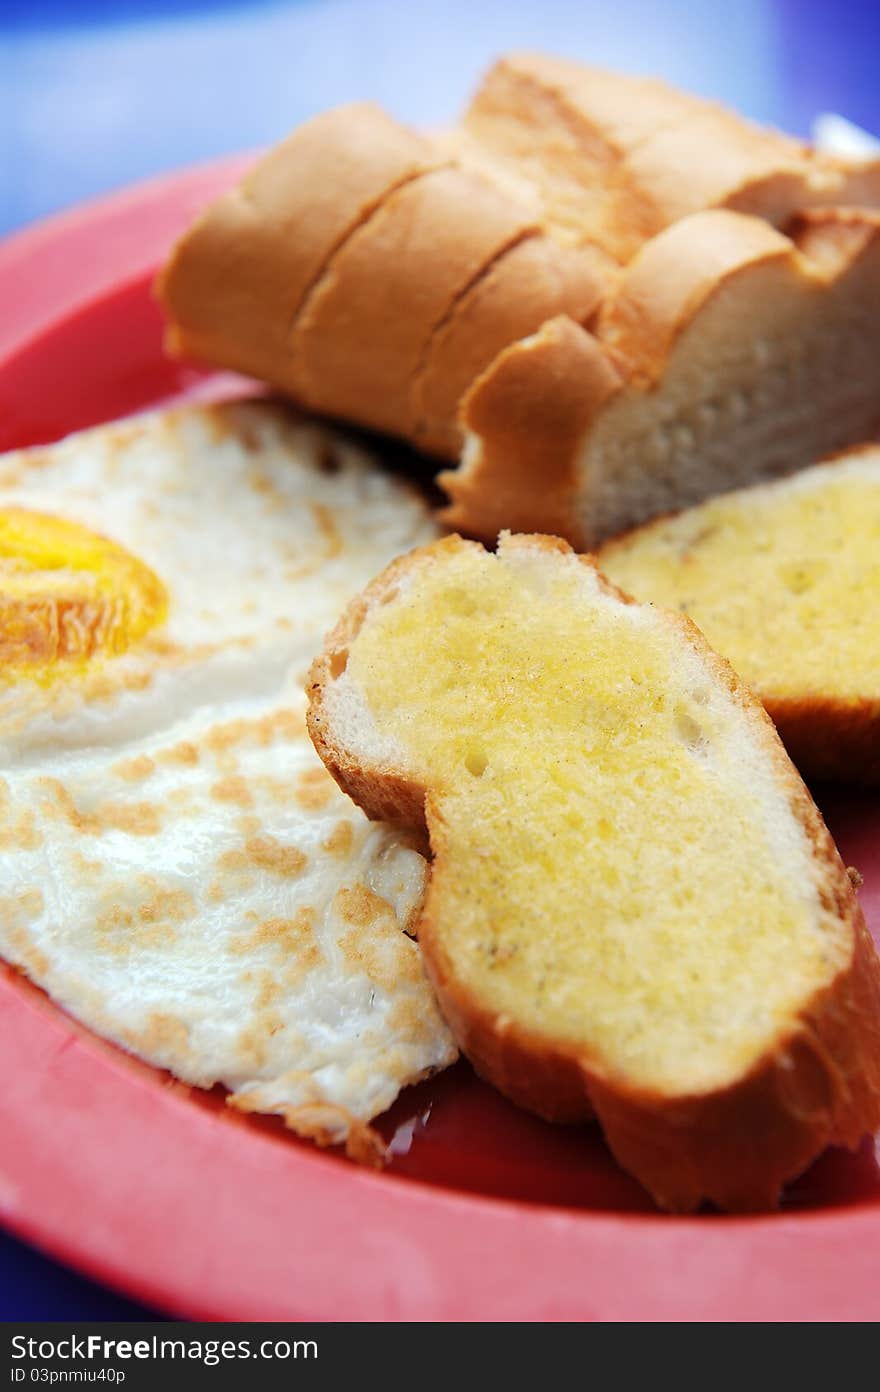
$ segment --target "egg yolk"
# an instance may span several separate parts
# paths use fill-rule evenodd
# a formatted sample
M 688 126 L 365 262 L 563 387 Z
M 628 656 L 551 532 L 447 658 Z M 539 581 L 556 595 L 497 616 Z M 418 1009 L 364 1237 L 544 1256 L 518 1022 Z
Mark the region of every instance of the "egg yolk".
M 118 544 L 77 523 L 26 509 L 12 507 L 0 510 L 0 670 L 7 676 L 47 676 L 99 655 L 119 655 L 167 617 L 168 598 L 164 585 L 150 568 Z

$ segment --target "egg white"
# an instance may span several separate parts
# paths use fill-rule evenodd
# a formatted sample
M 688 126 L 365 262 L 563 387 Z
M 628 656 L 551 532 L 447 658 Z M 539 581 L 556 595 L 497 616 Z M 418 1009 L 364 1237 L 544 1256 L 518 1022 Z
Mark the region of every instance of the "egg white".
M 21 507 L 79 522 L 126 548 L 154 571 L 168 591 L 168 618 L 120 656 L 98 656 L 68 671 L 5 676 L 0 701 L 0 951 L 84 1023 L 142 1057 L 202 1087 L 223 1082 L 237 1107 L 281 1113 L 295 1130 L 370 1158 L 376 1148 L 365 1122 L 389 1106 L 401 1087 L 453 1061 L 456 1051 L 422 970 L 417 945 L 407 937 L 425 889 L 426 863 L 400 833 L 370 823 L 327 776 L 305 733 L 303 683 L 310 659 L 345 603 L 394 556 L 436 535 L 422 499 L 341 438 L 265 403 L 191 407 L 83 433 L 49 448 L 0 458 L 0 508 Z

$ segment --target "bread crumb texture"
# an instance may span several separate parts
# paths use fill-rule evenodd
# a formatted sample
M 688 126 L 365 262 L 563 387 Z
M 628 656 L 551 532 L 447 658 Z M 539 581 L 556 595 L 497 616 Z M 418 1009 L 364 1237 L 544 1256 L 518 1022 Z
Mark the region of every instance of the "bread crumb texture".
M 840 700 L 880 699 L 880 448 L 870 447 L 853 455 L 812 468 L 790 480 L 725 495 L 612 542 L 600 552 L 602 569 L 620 586 L 637 597 L 686 612 L 760 696 L 802 698 L 832 694 Z

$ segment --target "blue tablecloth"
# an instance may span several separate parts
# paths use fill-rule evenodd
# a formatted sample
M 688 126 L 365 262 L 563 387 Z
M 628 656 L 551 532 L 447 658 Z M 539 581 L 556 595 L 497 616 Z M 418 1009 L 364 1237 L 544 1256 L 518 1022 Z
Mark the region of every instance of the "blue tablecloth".
M 0 235 L 75 202 L 160 171 L 271 142 L 319 108 L 354 99 L 375 99 L 403 120 L 446 123 L 463 104 L 480 70 L 504 48 L 538 48 L 632 71 L 658 74 L 695 91 L 729 102 L 749 115 L 805 135 L 816 112 L 836 109 L 870 130 L 880 131 L 880 5 L 874 0 L 568 0 L 452 0 L 437 4 L 384 0 L 300 0 L 294 3 L 259 3 L 253 0 L 0 0 Z M 0 1317 L 66 1319 L 151 1317 L 5 1237 L 0 1239 Z

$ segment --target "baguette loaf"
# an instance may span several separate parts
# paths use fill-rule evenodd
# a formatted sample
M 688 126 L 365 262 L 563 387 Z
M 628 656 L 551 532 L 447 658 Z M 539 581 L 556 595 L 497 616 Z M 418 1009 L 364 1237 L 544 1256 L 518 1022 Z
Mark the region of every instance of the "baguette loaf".
M 399 436 L 441 459 L 465 462 L 457 474 L 447 474 L 451 525 L 490 538 L 501 526 L 558 531 L 583 547 L 662 510 L 798 466 L 866 438 L 880 416 L 877 214 L 856 209 L 793 213 L 829 201 L 880 205 L 880 164 L 847 165 L 663 85 L 607 74 L 557 60 L 513 56 L 492 70 L 461 127 L 444 137 L 421 137 L 365 104 L 341 109 L 308 122 L 258 164 L 241 186 L 217 202 L 179 242 L 157 284 L 169 320 L 168 349 L 262 378 L 310 409 Z M 794 241 L 773 230 L 770 223 L 785 223 Z
M 596 559 L 611 579 L 639 598 L 688 613 L 763 702 L 796 764 L 805 775 L 880 786 L 880 447 L 868 447 L 799 473 L 795 478 L 731 493 L 675 516 L 651 523 L 602 547 Z
M 803 215 L 793 241 L 756 218 L 724 210 L 695 213 L 647 242 L 604 305 L 595 336 L 562 316 L 504 351 L 470 389 L 461 408 L 467 441 L 460 469 L 439 476 L 453 503 L 444 516 L 451 526 L 490 540 L 501 526 L 553 530 L 584 549 L 649 518 L 733 488 L 780 475 L 871 437 L 880 419 L 880 214 L 837 210 Z
M 733 1210 L 761 1208 L 829 1142 L 853 1146 L 880 1122 L 880 967 L 845 868 L 818 813 L 759 704 L 685 617 L 631 602 L 602 579 L 592 563 L 553 538 L 503 536 L 496 556 L 454 536 L 394 562 L 348 610 L 311 670 L 309 728 L 317 750 L 338 782 L 369 814 L 428 829 L 435 862 L 418 932 L 427 968 L 455 1037 L 480 1072 L 517 1102 L 557 1121 L 598 1117 L 613 1152 L 666 1209 L 691 1210 L 706 1199 Z

